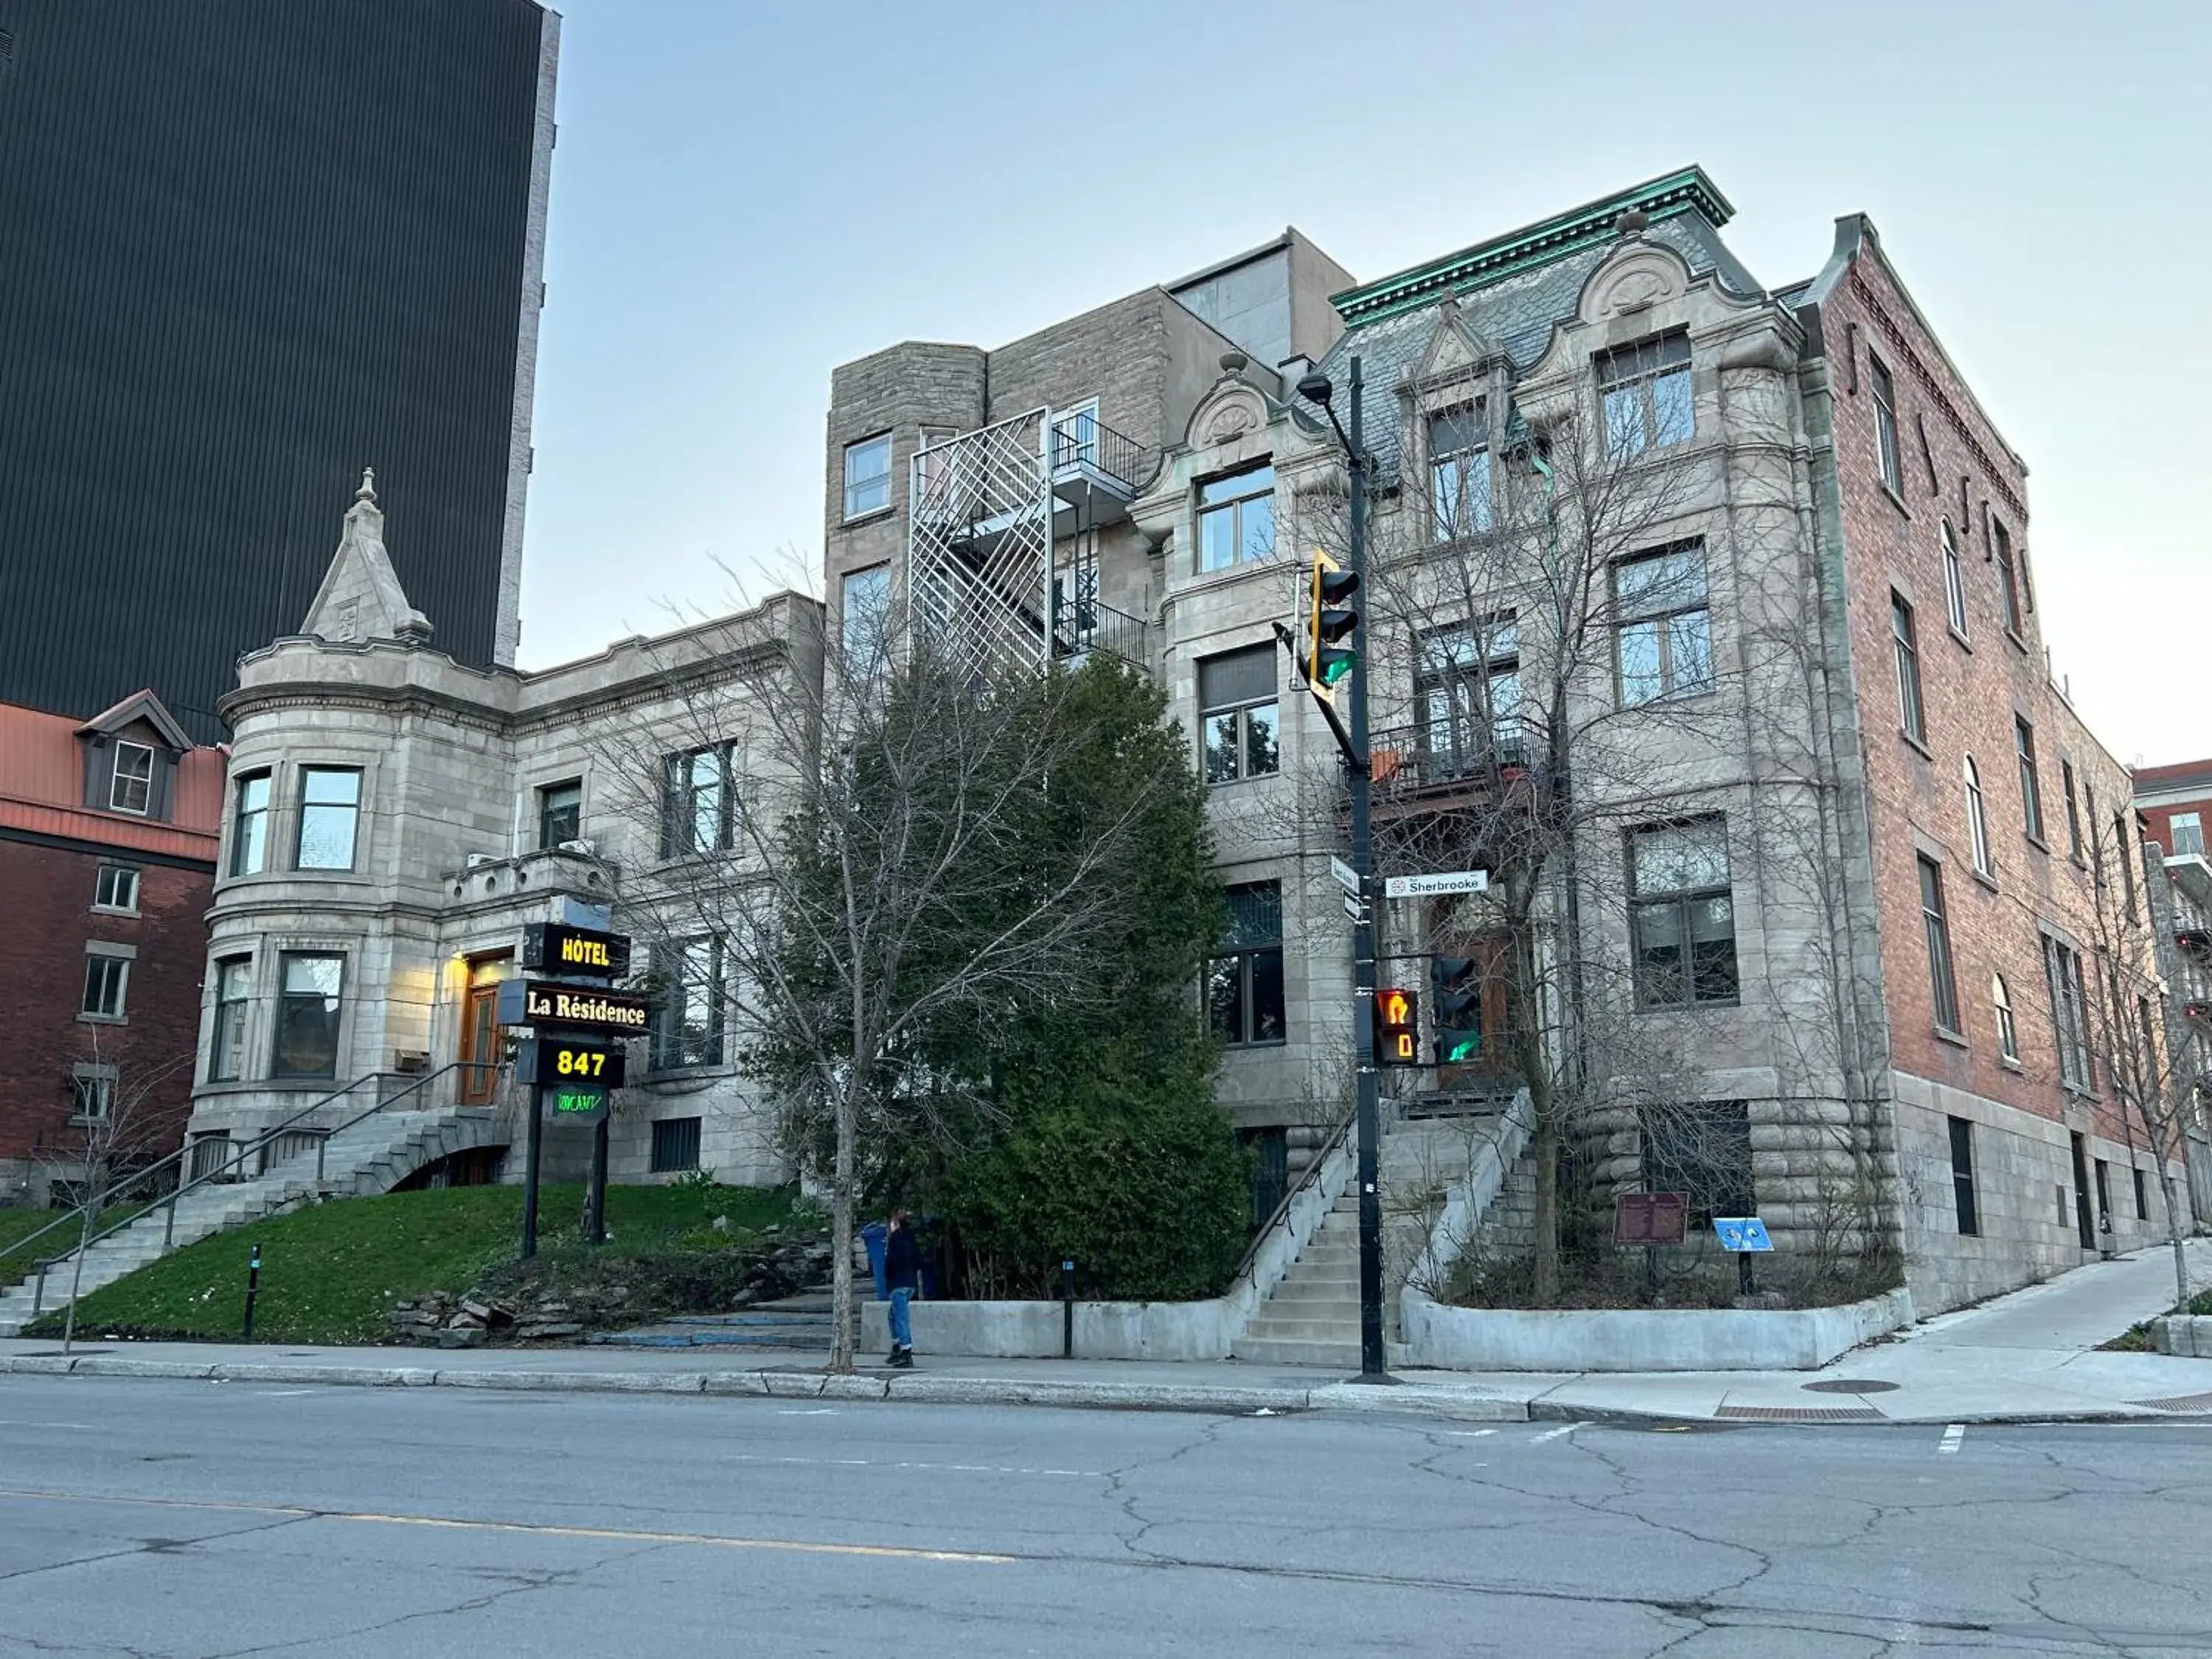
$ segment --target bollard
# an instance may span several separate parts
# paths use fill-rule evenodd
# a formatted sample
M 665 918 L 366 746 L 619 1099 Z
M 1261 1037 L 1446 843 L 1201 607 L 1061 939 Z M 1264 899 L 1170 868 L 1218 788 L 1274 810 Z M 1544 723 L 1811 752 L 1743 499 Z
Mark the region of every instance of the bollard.
M 253 1336 L 258 1297 L 258 1285 L 261 1265 L 261 1248 L 258 1241 L 250 1247 L 247 1286 L 245 1306 L 242 1340 L 251 1341 Z
M 1073 1358 L 1073 1322 L 1075 1299 L 1075 1261 L 1072 1259 L 1063 1259 L 1061 1265 L 1063 1285 L 1063 1358 Z

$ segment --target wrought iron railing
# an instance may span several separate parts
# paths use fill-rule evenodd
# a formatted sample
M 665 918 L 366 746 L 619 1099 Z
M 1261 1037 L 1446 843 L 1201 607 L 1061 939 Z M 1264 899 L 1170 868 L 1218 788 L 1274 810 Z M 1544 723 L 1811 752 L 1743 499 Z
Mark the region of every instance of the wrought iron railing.
M 1349 1114 L 1335 1125 L 1321 1145 L 1312 1152 L 1308 1164 L 1297 1180 L 1291 1183 L 1267 1218 L 1256 1228 L 1231 1277 L 1232 1282 L 1244 1278 L 1250 1272 L 1260 1250 L 1300 1195 L 1318 1182 L 1329 1158 L 1347 1139 L 1357 1120 L 1356 1114 Z
M 1374 788 L 1385 795 L 1414 793 L 1454 787 L 1470 787 L 1526 775 L 1528 758 L 1521 738 L 1433 723 L 1375 730 L 1370 736 L 1370 775 Z
M 263 1154 L 271 1145 L 302 1133 L 301 1125 L 322 1109 L 388 1074 L 372 1072 L 319 1098 L 276 1125 L 237 1144 L 235 1151 L 204 1170 L 197 1153 L 208 1139 L 191 1142 L 164 1158 L 107 1186 L 92 1206 L 96 1217 L 128 1188 L 135 1188 L 171 1168 L 182 1175 L 185 1159 L 192 1159 L 192 1171 L 159 1200 L 107 1227 L 82 1237 L 59 1255 L 38 1260 L 32 1317 L 40 1316 L 48 1271 L 136 1223 L 154 1207 L 165 1207 L 164 1250 L 173 1245 L 177 1201 L 199 1187 L 237 1178 L 233 1174 L 250 1159 L 263 1166 Z M 447 1074 L 483 1069 L 482 1062 L 456 1061 L 422 1076 L 391 1097 L 380 1095 L 374 1104 L 335 1127 L 315 1131 L 316 1182 L 325 1180 L 328 1139 L 385 1110 Z M 83 1226 L 81 1206 L 18 1243 L 17 1250 L 70 1224 Z
M 1055 472 L 1080 465 L 1104 475 L 1133 495 L 1150 482 L 1159 465 L 1160 454 L 1088 414 L 1054 422 L 1052 431 L 1051 466 Z
M 1096 599 L 1080 599 L 1062 604 L 1056 617 L 1054 644 L 1055 656 L 1064 659 L 1101 650 L 1140 669 L 1146 666 L 1147 623 Z

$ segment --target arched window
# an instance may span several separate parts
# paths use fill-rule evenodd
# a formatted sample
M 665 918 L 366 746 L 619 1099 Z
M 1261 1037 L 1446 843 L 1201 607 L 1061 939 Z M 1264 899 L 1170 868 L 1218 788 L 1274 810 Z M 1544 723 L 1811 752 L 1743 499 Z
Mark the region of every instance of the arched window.
M 1967 617 L 1962 570 L 1954 532 L 1947 517 L 1940 522 L 1944 579 L 1949 624 L 1953 630 L 1963 639 L 1967 634 Z
M 2016 1024 L 2007 985 L 2001 975 L 1993 975 L 1991 994 L 1996 1012 L 2001 1051 L 2004 1058 L 2016 1062 L 2019 1059 Z
M 1973 865 L 1977 872 L 1984 877 L 1994 878 L 1995 872 L 1991 855 L 1984 794 L 1976 764 L 1970 754 L 1964 761 L 1964 776 L 1968 823 Z

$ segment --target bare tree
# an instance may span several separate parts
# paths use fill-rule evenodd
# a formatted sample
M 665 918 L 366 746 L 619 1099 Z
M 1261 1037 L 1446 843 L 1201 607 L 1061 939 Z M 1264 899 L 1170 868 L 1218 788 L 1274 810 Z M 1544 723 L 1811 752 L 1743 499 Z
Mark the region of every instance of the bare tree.
M 803 625 L 779 642 L 743 635 L 742 617 L 678 637 L 663 650 L 665 709 L 649 750 L 627 733 L 600 746 L 639 854 L 617 879 L 624 920 L 647 939 L 664 1006 L 659 1043 L 713 1046 L 734 1027 L 743 1067 L 770 1090 L 788 1147 L 827 1184 L 833 1231 L 833 1370 L 852 1368 L 854 1210 L 867 1146 L 887 1135 L 952 1136 L 993 1116 L 988 1034 L 1018 1010 L 1084 994 L 1087 964 L 1120 923 L 1115 884 L 1094 878 L 1128 855 L 1139 803 L 1097 822 L 1048 824 L 1072 738 L 1059 714 L 1073 683 L 1065 673 L 981 678 L 928 634 L 908 633 L 888 597 L 830 641 Z
M 145 1167 L 174 1136 L 178 1117 L 167 1088 L 177 1074 L 192 1065 L 191 1054 L 142 1063 L 134 1047 L 104 1039 L 100 1027 L 87 1028 L 84 1062 L 73 1068 L 70 1081 L 72 1109 L 61 1156 L 53 1160 L 74 1170 L 69 1207 L 77 1219 L 77 1243 L 71 1258 L 71 1280 L 64 1320 L 63 1352 L 71 1351 L 84 1263 L 102 1214 L 114 1208 L 134 1172 Z

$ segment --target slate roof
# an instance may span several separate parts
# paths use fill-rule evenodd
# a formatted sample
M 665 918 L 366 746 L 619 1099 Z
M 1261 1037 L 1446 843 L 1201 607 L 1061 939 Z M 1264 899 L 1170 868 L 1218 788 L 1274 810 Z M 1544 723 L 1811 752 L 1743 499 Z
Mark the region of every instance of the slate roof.
M 1395 389 L 1401 377 L 1418 369 L 1435 332 L 1437 307 L 1447 297 L 1455 300 L 1463 322 L 1476 337 L 1502 348 L 1516 373 L 1525 373 L 1542 356 L 1556 323 L 1574 317 L 1583 283 L 1621 240 L 1610 224 L 1621 210 L 1639 207 L 1653 216 L 1644 237 L 1682 254 L 1695 276 L 1716 271 L 1727 287 L 1746 295 L 1761 292 L 1756 281 L 1722 240 L 1718 231 L 1733 212 L 1698 169 L 1690 167 L 1427 265 L 1331 298 L 1348 325 L 1320 367 L 1340 388 L 1348 383 L 1350 356 L 1361 356 L 1364 388 L 1364 437 L 1384 477 L 1395 475 L 1403 434 Z

